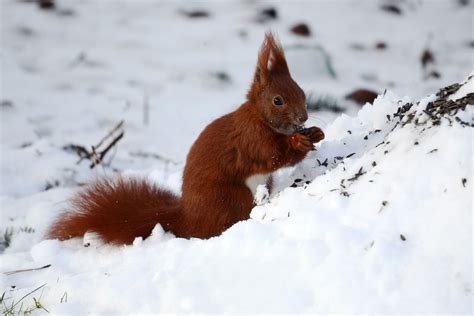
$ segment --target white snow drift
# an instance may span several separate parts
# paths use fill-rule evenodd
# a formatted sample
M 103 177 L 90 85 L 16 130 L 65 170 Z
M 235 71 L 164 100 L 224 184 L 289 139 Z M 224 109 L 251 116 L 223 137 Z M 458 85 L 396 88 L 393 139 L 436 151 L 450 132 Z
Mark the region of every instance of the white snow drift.
M 75 313 L 196 312 L 204 313 L 219 312 L 372 312 L 389 313 L 428 312 L 471 313 L 472 299 L 472 127 L 442 118 L 440 125 L 434 125 L 423 111 L 429 102 L 438 99 L 434 95 L 421 100 L 405 112 L 403 118 L 393 116 L 397 109 L 409 103 L 408 98 L 400 99 L 388 91 L 372 104 L 366 104 L 355 117 L 342 115 L 327 128 L 327 138 L 300 166 L 276 174 L 280 191 L 267 202 L 254 208 L 251 219 L 234 225 L 221 236 L 207 240 L 175 238 L 157 226 L 152 237 L 146 240 L 137 239 L 132 246 L 116 247 L 106 246 L 83 248 L 81 239 L 64 242 L 49 240 L 39 242 L 27 251 L 20 238 L 16 238 L 2 256 L 1 271 L 52 265 L 46 269 L 0 276 L 9 302 L 13 302 L 43 283 L 41 303 L 53 312 Z M 63 195 L 64 189 L 37 195 L 24 205 L 29 209 L 26 216 L 51 212 L 41 204 Z M 474 109 L 470 104 L 456 115 L 462 122 L 472 122 Z M 455 95 L 458 99 L 472 92 L 472 78 L 461 93 Z M 412 121 L 403 126 L 411 114 L 418 118 L 417 125 Z M 295 186 L 282 188 L 296 179 Z

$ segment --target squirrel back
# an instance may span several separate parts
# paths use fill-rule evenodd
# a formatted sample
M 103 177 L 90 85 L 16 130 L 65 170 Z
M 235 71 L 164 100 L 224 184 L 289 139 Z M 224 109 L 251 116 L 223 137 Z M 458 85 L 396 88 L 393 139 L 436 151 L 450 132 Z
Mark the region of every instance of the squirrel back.
M 104 242 L 129 245 L 135 237 L 147 237 L 158 223 L 178 237 L 208 238 L 219 235 L 236 222 L 248 219 L 254 204 L 253 192 L 257 179 L 268 184 L 272 172 L 280 168 L 294 165 L 302 160 L 310 150 L 314 150 L 313 144 L 325 138 L 323 133 L 318 127 L 302 128 L 307 116 L 305 94 L 291 76 L 286 61 L 283 50 L 271 33 L 267 33 L 259 55 L 253 81 L 245 102 L 235 111 L 217 119 L 206 127 L 192 146 L 188 155 L 183 175 L 182 195 L 180 199 L 168 191 L 157 187 L 144 180 L 118 178 L 114 181 L 102 180 L 88 187 L 73 198 L 71 210 L 53 224 L 48 234 L 49 238 L 65 239 L 82 236 L 87 232 L 97 233 Z

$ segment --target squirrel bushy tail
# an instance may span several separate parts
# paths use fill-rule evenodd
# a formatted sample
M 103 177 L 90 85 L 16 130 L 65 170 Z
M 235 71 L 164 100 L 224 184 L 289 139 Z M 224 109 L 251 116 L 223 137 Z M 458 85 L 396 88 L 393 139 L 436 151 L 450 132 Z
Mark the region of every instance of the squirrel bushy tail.
M 148 237 L 157 223 L 161 224 L 166 231 L 180 231 L 176 229 L 181 212 L 180 199 L 170 191 L 160 188 L 146 180 L 140 179 L 128 179 L 121 177 L 112 181 L 108 180 L 101 180 L 92 185 L 88 186 L 80 192 L 71 200 L 70 211 L 59 218 L 52 226 L 46 236 L 51 239 L 65 240 L 76 237 L 83 237 L 86 232 L 97 234 L 103 243 L 118 244 L 131 244 L 136 237 Z

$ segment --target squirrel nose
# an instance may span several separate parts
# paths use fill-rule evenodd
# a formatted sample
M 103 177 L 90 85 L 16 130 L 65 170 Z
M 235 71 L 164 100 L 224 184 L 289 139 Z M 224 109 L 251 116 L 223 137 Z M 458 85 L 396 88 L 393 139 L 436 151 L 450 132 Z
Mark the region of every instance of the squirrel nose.
M 308 115 L 306 111 L 303 111 L 301 112 L 297 115 L 296 120 L 300 125 L 306 122 L 308 118 Z

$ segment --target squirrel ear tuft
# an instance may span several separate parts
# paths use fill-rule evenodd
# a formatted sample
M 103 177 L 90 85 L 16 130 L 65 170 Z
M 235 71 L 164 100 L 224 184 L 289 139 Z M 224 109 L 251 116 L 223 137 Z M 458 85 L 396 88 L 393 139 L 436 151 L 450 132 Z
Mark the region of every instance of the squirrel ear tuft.
M 259 52 L 258 59 L 253 82 L 250 90 L 247 95 L 248 99 L 252 99 L 257 94 L 266 86 L 267 86 L 273 75 L 281 74 L 290 76 L 289 70 L 287 64 L 282 47 L 271 32 L 267 32 Z
M 289 70 L 287 64 L 282 47 L 271 32 L 267 32 L 259 53 L 257 67 L 255 75 L 255 80 L 262 84 L 268 83 L 271 74 L 274 73 L 289 74 Z

